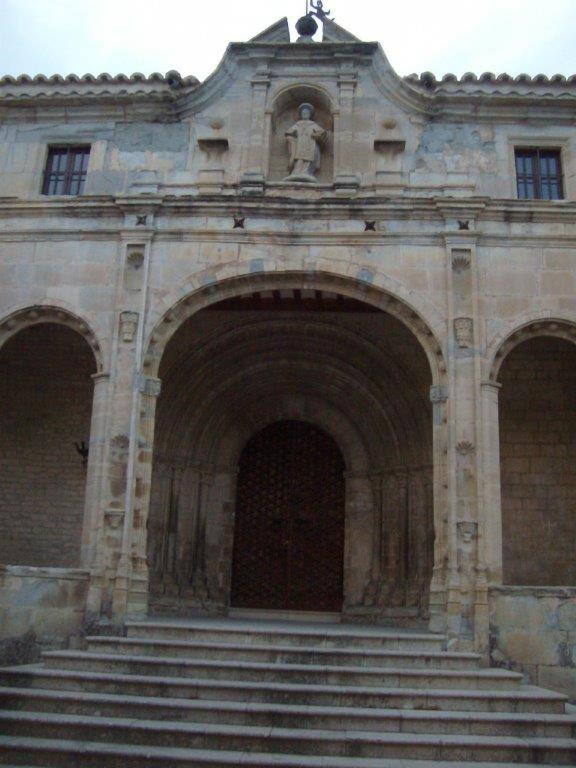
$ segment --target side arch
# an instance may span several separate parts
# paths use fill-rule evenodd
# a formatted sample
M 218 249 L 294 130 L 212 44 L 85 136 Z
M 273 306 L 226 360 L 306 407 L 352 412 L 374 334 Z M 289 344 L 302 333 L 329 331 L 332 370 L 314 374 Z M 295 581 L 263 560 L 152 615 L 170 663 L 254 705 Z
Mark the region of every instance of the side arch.
M 563 338 L 576 344 L 576 318 L 551 316 L 548 312 L 523 315 L 513 327 L 508 326 L 495 336 L 488 347 L 486 356 L 487 364 L 487 380 L 496 382 L 503 362 L 508 354 L 519 344 L 531 338 L 539 336 L 549 336 Z
M 11 338 L 19 332 L 31 326 L 48 323 L 63 325 L 76 332 L 83 337 L 93 353 L 98 374 L 104 370 L 104 356 L 101 341 L 89 322 L 84 318 L 67 309 L 54 305 L 33 304 L 13 311 L 9 314 L 0 319 L 0 349 Z

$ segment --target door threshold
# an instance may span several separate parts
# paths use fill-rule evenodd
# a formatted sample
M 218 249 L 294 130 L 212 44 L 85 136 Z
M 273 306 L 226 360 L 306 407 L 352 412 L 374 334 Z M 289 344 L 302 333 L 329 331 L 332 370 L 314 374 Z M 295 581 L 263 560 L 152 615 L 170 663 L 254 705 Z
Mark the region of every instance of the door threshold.
M 258 619 L 284 621 L 319 623 L 339 623 L 343 620 L 341 613 L 337 612 L 306 611 L 288 610 L 264 609 L 239 608 L 230 608 L 228 614 L 229 618 L 244 619 Z

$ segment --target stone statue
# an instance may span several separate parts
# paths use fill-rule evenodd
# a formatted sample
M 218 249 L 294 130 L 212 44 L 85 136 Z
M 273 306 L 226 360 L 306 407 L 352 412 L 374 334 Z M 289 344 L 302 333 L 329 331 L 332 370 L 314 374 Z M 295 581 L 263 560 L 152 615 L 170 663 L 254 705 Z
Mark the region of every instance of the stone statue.
M 327 131 L 312 120 L 314 108 L 311 104 L 303 103 L 298 110 L 300 118 L 285 134 L 287 138 L 289 151 L 289 165 L 290 175 L 286 177 L 286 181 L 299 181 L 312 182 L 316 180 L 315 175 L 319 168 L 321 155 L 320 149 L 327 137 Z

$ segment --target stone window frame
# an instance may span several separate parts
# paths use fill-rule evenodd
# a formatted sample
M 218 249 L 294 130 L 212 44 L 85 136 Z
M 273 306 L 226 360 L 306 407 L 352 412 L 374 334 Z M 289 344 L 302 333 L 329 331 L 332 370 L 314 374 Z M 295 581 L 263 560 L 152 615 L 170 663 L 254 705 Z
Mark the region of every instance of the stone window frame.
M 575 199 L 576 193 L 571 176 L 572 165 L 570 147 L 570 138 L 566 136 L 536 134 L 527 136 L 508 135 L 508 158 L 510 189 L 510 198 L 525 203 L 561 204 Z M 562 189 L 563 195 L 560 199 L 550 200 L 543 198 L 526 199 L 518 197 L 517 186 L 516 159 L 515 154 L 517 149 L 531 149 L 540 149 L 555 150 L 559 152 L 562 177 Z

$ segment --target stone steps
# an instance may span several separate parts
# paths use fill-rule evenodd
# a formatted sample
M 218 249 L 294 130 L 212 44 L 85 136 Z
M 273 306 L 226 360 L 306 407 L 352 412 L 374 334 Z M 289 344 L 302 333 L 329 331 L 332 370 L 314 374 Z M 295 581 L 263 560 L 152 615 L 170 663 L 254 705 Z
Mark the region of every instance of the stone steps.
M 85 651 L 55 651 L 44 654 L 43 664 L 0 669 L 0 766 L 103 768 L 210 766 L 265 766 L 343 768 L 437 768 L 441 766 L 576 765 L 576 712 L 566 714 L 566 699 L 559 694 L 522 684 L 521 676 L 504 670 L 481 668 L 477 655 L 447 652 L 441 636 L 390 628 L 315 624 L 275 624 L 270 621 L 151 620 L 127 625 L 127 638 L 90 637 Z
M 47 669 L 111 672 L 119 674 L 142 675 L 153 677 L 174 677 L 234 681 L 248 681 L 372 687 L 444 688 L 447 684 L 452 689 L 516 690 L 522 682 L 521 674 L 498 669 L 467 669 L 461 670 L 431 669 L 351 667 L 308 664 L 267 663 L 196 659 L 168 658 L 90 653 L 81 651 L 53 651 L 42 654 Z
M 0 669 L 0 685 L 48 688 L 54 690 L 74 690 L 147 696 L 264 702 L 287 702 L 309 705 L 442 709 L 454 710 L 564 712 L 565 697 L 538 688 L 507 690 L 404 688 L 282 683 L 265 683 L 246 681 L 197 679 L 69 670 L 45 669 L 38 665 Z
M 431 667 L 442 669 L 476 669 L 480 658 L 477 654 L 442 651 L 428 651 L 392 650 L 373 648 L 360 648 L 356 649 L 283 645 L 250 645 L 239 643 L 190 642 L 174 640 L 161 640 L 141 638 L 112 638 L 97 636 L 86 637 L 87 650 L 91 652 L 149 656 L 204 659 L 220 659 L 266 663 L 309 664 L 378 667 L 424 668 Z
M 424 632 L 414 632 L 389 628 L 342 625 L 296 625 L 259 622 L 205 621 L 154 621 L 126 622 L 127 637 L 132 638 L 164 639 L 194 641 L 200 640 L 206 643 L 243 643 L 249 645 L 282 645 L 352 649 L 361 648 L 373 648 L 416 651 L 443 651 L 446 639 L 441 635 Z
M 295 755 L 317 754 L 342 757 L 466 761 L 472 762 L 502 760 L 513 762 L 535 762 L 541 764 L 576 764 L 576 741 L 570 739 L 498 736 L 395 733 L 314 730 L 169 722 L 30 712 L 0 712 L 0 732 L 7 736 L 54 740 L 161 747 L 198 750 L 219 750 L 245 752 L 266 752 Z
M 392 709 L 305 706 L 286 704 L 267 704 L 233 701 L 214 701 L 177 699 L 46 690 L 40 689 L 0 688 L 0 710 L 32 710 L 37 713 L 45 712 L 112 717 L 128 717 L 137 719 L 236 725 L 313 729 L 416 733 L 433 733 L 472 735 L 510 735 L 518 737 L 539 737 L 576 738 L 576 714 L 564 715 L 527 712 L 526 713 Z
M 409 759 L 381 758 L 376 759 L 351 757 L 272 754 L 231 751 L 192 750 L 186 749 L 79 742 L 0 736 L 0 755 L 10 755 L 13 762 L 12 767 L 27 768 L 103 768 L 155 768 L 194 768 L 238 766 L 246 768 L 452 768 L 456 765 L 462 768 L 535 768 L 543 763 L 518 763 L 476 761 L 472 762 L 460 760 L 456 763 L 442 760 L 426 761 Z M 30 758 L 42 760 L 32 766 Z

